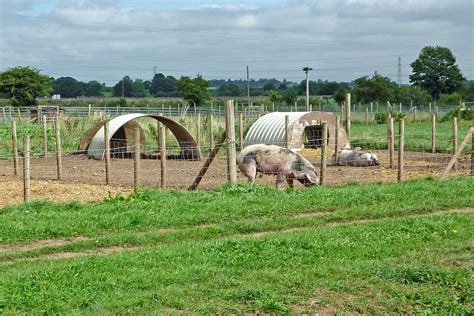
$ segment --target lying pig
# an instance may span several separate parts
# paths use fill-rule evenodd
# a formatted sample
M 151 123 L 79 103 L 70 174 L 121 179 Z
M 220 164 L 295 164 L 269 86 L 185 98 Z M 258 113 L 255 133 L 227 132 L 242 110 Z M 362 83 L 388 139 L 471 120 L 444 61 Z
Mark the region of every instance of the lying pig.
M 240 170 L 248 179 L 249 183 L 254 184 L 257 172 L 269 175 L 276 175 L 276 186 L 280 187 L 286 179 L 289 186 L 293 188 L 293 183 L 295 179 L 301 183 L 306 187 L 319 184 L 319 178 L 313 165 L 300 155 L 288 149 L 274 145 L 256 144 L 244 148 L 238 156 L 237 161 Z
M 343 149 L 339 151 L 339 156 L 337 162 L 335 153 L 332 157 L 331 162 L 332 165 L 339 165 L 356 166 L 363 167 L 368 166 L 379 165 L 379 161 L 377 155 L 369 151 L 361 151 L 359 147 L 355 149 Z

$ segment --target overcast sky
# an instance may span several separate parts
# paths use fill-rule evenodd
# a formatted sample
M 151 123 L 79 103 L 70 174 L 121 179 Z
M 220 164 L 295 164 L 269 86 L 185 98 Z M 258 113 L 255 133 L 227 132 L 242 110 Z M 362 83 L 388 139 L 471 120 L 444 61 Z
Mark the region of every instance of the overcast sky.
M 206 79 L 219 78 L 245 79 L 248 64 L 251 78 L 277 78 L 300 82 L 305 78 L 301 67 L 308 66 L 314 69 L 310 74 L 311 79 L 349 81 L 364 75 L 371 75 L 376 71 L 397 81 L 397 62 L 400 55 L 402 67 L 402 82 L 407 83 L 411 69 L 409 65 L 418 55 L 422 47 L 439 45 L 451 48 L 465 77 L 474 80 L 473 0 L 252 0 L 172 0 L 166 1 L 136 0 L 0 0 L 0 70 L 19 65 L 36 67 L 52 77 L 71 76 L 81 81 L 97 80 L 113 86 L 123 75 L 149 80 L 153 77 L 154 66 L 157 72 L 175 76 L 202 74 Z

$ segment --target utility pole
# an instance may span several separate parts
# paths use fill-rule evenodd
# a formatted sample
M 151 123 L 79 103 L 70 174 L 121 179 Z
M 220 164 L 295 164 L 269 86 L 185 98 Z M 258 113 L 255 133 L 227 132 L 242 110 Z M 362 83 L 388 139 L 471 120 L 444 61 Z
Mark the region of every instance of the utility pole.
M 122 87 L 122 100 L 124 97 L 124 76 L 122 79 L 121 89 Z
M 247 95 L 248 107 L 250 107 L 250 94 L 249 79 L 249 68 L 248 66 L 246 67 L 247 73 Z
M 313 70 L 312 68 L 308 67 L 304 67 L 302 70 L 305 72 L 306 76 L 306 107 L 306 111 L 309 111 L 309 71 Z
M 153 74 L 156 75 L 156 68 L 158 67 L 154 66 L 153 67 Z
M 401 61 L 401 57 L 398 57 L 398 65 L 397 76 L 397 80 L 399 85 L 402 85 L 402 76 Z

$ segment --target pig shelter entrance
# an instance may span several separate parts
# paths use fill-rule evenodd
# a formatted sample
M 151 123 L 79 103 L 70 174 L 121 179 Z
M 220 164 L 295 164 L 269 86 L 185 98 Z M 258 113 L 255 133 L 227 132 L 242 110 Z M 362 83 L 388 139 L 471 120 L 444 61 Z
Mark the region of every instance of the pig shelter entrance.
M 304 128 L 304 135 L 306 142 L 304 142 L 304 147 L 307 148 L 316 149 L 321 147 L 322 145 L 323 128 L 322 125 L 309 125 Z M 327 131 L 327 145 L 329 142 L 329 128 Z

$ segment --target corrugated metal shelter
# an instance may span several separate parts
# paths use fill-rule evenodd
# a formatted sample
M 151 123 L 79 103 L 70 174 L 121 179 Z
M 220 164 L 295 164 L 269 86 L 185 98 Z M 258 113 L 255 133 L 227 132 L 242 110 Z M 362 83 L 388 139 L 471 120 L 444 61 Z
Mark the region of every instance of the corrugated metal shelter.
M 285 116 L 289 115 L 289 147 L 293 150 L 298 151 L 304 148 L 317 148 L 321 147 L 322 139 L 322 122 L 327 122 L 328 126 L 328 146 L 335 146 L 335 135 L 336 117 L 333 113 L 314 111 L 312 112 L 275 112 L 267 114 L 261 117 L 252 125 L 247 134 L 244 141 L 245 146 L 253 144 L 271 144 L 281 146 L 285 146 Z M 338 143 L 340 148 L 344 148 L 347 145 L 349 145 L 346 133 L 343 128 L 339 128 Z
M 111 145 L 112 152 L 119 142 L 121 147 L 125 152 L 133 153 L 134 135 L 133 129 L 140 125 L 132 120 L 145 117 L 152 118 L 164 124 L 173 134 L 176 138 L 181 148 L 180 158 L 190 160 L 200 160 L 200 153 L 196 142 L 190 133 L 182 125 L 171 119 L 163 116 L 148 114 L 133 113 L 119 116 L 109 120 L 109 137 L 108 141 Z M 89 157 L 100 160 L 104 159 L 105 148 L 104 141 L 104 126 L 107 121 L 105 121 L 85 133 L 80 145 L 81 150 L 87 150 Z M 145 136 L 142 129 L 140 140 L 141 145 L 143 145 Z

